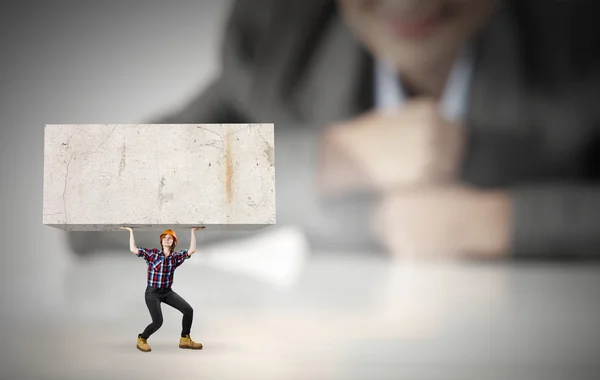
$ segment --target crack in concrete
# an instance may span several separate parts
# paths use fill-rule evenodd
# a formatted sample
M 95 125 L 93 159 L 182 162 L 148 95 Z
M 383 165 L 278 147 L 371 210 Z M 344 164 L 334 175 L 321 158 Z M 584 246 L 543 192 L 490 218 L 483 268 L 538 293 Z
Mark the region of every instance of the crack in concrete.
M 270 144 L 269 143 L 261 133 L 259 128 L 257 132 L 258 136 L 264 141 L 267 146 L 264 150 L 264 152 L 271 166 L 274 166 L 274 147 Z M 264 124 L 259 124 L 260 127 L 264 126 L 262 125 Z
M 270 146 L 267 142 L 267 146 L 264 150 L 264 152 L 268 161 L 270 165 L 270 166 L 274 166 L 274 150 L 272 146 Z
M 214 140 L 210 143 L 205 143 L 200 145 L 202 146 L 206 146 L 215 148 L 219 150 L 223 151 L 223 147 L 215 146 L 215 144 L 219 142 L 218 140 Z M 222 146 L 222 141 L 221 144 Z
M 212 133 L 218 136 L 221 143 L 221 148 L 219 149 L 223 150 L 224 143 L 224 139 L 223 138 L 220 134 L 216 132 L 201 126 L 197 126 L 198 129 L 201 129 L 210 133 Z M 204 144 L 202 145 L 206 145 L 213 146 L 209 144 Z M 216 141 L 215 142 L 216 144 Z
M 257 132 L 257 133 L 263 140 L 266 144 L 270 146 L 270 145 L 264 137 L 260 132 L 260 128 L 259 128 Z M 259 124 L 259 126 L 262 127 L 262 124 Z
M 226 200 L 228 205 L 231 206 L 232 199 L 233 195 L 233 166 L 231 154 L 232 149 L 231 142 L 231 134 L 226 132 L 226 140 L 225 161 L 225 180 Z
M 67 163 L 65 179 L 64 183 L 63 196 L 62 194 L 64 211 L 65 219 L 65 223 L 64 221 L 65 227 L 68 223 L 68 217 L 66 201 L 66 194 L 67 186 L 69 175 L 69 170 L 70 164 L 73 158 L 73 154 L 72 153 L 70 158 L 68 162 Z
M 99 145 L 98 145 L 94 151 L 95 154 L 101 146 L 111 137 L 113 133 L 117 126 L 118 125 L 114 125 L 113 129 L 111 131 L 105 140 Z
M 159 186 L 158 192 L 158 196 L 159 210 L 162 210 L 162 207 L 164 202 L 164 198 L 163 191 L 166 181 L 164 176 L 162 176 L 161 179 Z
M 57 215 L 64 215 L 64 212 L 58 212 L 54 213 L 48 214 L 43 214 L 43 217 L 49 217 Z
M 69 175 L 69 170 L 70 164 L 74 156 L 74 155 L 72 152 L 67 163 L 66 170 L 63 192 L 62 196 L 65 219 L 64 223 L 65 227 L 68 223 L 68 216 L 66 200 L 66 193 Z M 77 131 L 76 129 L 75 129 L 69 138 L 66 144 L 68 150 L 69 148 L 70 150 L 70 143 Z
M 156 215 L 155 224 L 159 224 L 159 212 L 155 212 L 154 215 Z M 158 166 L 157 167 L 157 177 L 160 182 L 160 170 Z M 157 203 L 157 207 L 161 208 L 160 207 L 160 200 L 158 196 L 156 199 Z M 160 187 L 161 185 L 159 183 L 159 190 L 160 192 Z
M 122 174 L 122 173 L 126 166 L 126 146 L 124 141 L 123 143 L 121 155 L 121 159 L 119 169 L 119 178 Z

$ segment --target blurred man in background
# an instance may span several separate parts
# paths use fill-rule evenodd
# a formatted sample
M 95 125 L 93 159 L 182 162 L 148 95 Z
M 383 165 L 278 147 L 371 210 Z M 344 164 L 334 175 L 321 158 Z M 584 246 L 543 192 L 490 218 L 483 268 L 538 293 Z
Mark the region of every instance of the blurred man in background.
M 598 7 L 589 1 L 431 0 L 308 0 L 302 1 L 240 0 L 234 4 L 222 51 L 222 73 L 215 82 L 188 105 L 159 122 L 166 123 L 220 123 L 275 122 L 278 223 L 302 226 L 315 247 L 365 250 L 379 247 L 399 255 L 474 255 L 486 257 L 521 256 L 545 257 L 594 255 L 600 251 L 600 190 L 595 186 L 599 173 L 598 149 L 600 116 L 596 104 L 599 76 L 595 66 L 598 51 L 596 37 L 585 18 Z

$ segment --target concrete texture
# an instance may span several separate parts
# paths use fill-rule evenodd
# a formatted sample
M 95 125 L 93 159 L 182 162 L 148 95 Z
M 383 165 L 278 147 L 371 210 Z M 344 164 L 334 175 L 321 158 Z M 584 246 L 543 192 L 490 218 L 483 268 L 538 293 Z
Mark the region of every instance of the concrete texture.
M 174 125 L 139 124 L 72 125 L 47 125 L 45 130 L 43 224 L 70 231 L 90 231 L 115 230 L 118 226 L 127 225 L 140 230 L 150 230 L 173 226 L 184 227 L 199 225 L 220 229 L 255 229 L 276 223 L 274 150 L 274 124 L 226 124 Z

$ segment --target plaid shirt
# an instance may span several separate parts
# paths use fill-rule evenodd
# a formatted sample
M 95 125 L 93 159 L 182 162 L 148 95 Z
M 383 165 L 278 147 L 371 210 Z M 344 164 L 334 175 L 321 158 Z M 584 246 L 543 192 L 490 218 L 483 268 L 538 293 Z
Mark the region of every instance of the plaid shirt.
M 152 287 L 159 288 L 169 288 L 173 285 L 174 272 L 177 267 L 181 265 L 189 257 L 187 248 L 178 252 L 172 252 L 167 258 L 162 250 L 142 248 L 138 247 L 138 257 L 143 257 L 148 265 L 147 284 Z

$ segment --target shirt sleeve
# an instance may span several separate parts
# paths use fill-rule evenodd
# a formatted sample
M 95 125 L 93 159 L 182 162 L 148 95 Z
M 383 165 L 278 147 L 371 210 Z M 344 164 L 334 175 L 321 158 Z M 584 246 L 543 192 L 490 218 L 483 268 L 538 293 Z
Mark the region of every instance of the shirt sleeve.
M 154 250 L 145 248 L 138 247 L 138 250 L 137 257 L 141 257 L 145 259 L 146 261 L 150 261 L 150 257 L 152 256 Z
M 188 249 L 184 249 L 184 250 L 179 251 L 176 257 L 176 261 L 178 267 L 180 265 L 187 259 L 191 257 L 188 254 Z

